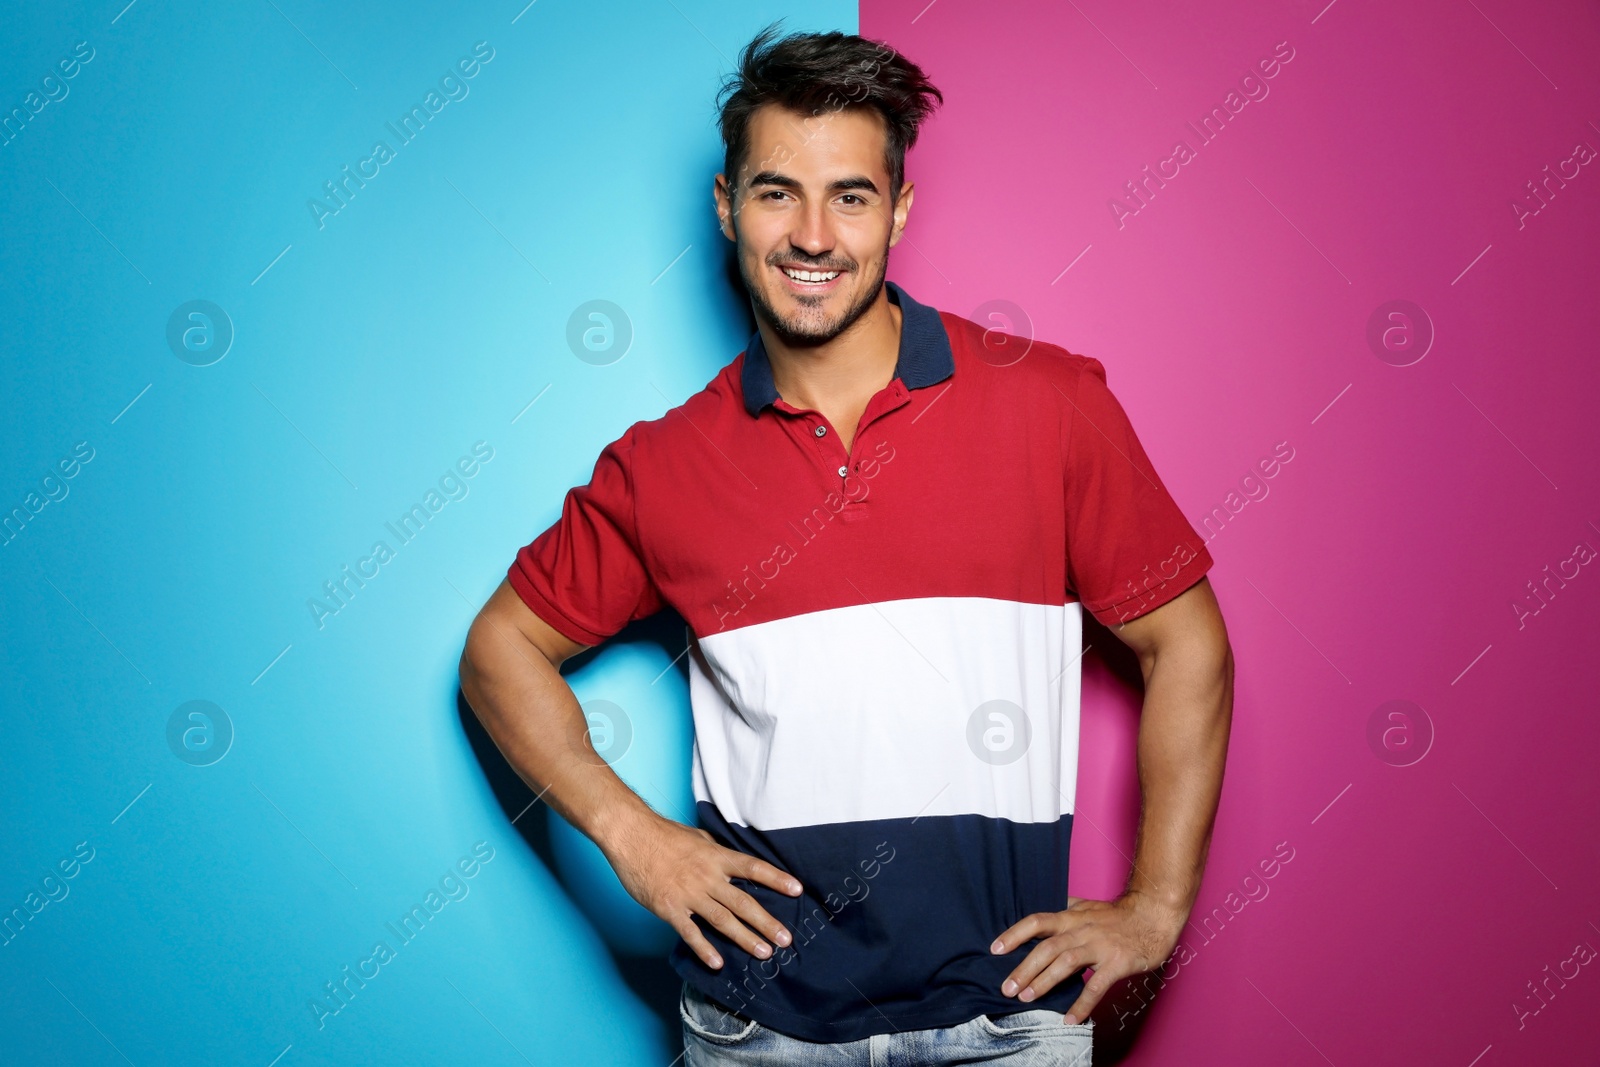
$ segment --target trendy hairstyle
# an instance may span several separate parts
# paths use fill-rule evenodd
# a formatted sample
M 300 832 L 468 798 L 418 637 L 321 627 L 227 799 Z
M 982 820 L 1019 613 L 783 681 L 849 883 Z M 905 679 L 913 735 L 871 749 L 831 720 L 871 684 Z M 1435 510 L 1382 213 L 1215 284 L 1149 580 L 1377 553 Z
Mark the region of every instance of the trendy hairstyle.
M 882 42 L 839 32 L 788 35 L 779 39 L 776 21 L 757 34 L 741 52 L 737 72 L 726 77 L 718 94 L 720 132 L 725 146 L 724 172 L 734 197 L 749 148 L 749 122 L 756 109 L 770 103 L 811 116 L 853 108 L 874 110 L 884 118 L 887 128 L 885 160 L 890 177 L 890 199 L 897 200 L 903 183 L 905 152 L 916 143 L 919 126 L 944 98 L 919 67 Z

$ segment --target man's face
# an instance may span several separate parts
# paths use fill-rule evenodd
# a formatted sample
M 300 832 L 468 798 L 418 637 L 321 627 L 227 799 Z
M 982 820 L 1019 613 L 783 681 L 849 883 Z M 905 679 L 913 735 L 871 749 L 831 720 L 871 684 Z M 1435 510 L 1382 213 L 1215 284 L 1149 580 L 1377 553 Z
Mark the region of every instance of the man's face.
M 886 131 L 882 117 L 872 110 L 854 109 L 812 116 L 766 104 L 750 120 L 750 148 L 733 191 L 724 175 L 717 175 L 716 197 L 724 235 L 735 241 L 741 275 L 759 314 L 789 343 L 819 343 L 835 337 L 854 322 L 876 300 L 884 281 L 889 248 L 899 241 L 912 200 L 912 185 L 904 184 L 898 202 L 891 205 L 885 161 Z

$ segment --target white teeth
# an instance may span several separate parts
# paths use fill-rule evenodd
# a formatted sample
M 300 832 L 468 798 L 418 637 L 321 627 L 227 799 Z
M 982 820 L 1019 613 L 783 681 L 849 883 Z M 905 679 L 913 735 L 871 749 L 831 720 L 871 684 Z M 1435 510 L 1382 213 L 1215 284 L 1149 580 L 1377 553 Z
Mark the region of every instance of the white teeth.
M 806 282 L 826 282 L 838 276 L 839 271 L 824 272 L 795 270 L 783 267 L 784 272 L 794 280 Z

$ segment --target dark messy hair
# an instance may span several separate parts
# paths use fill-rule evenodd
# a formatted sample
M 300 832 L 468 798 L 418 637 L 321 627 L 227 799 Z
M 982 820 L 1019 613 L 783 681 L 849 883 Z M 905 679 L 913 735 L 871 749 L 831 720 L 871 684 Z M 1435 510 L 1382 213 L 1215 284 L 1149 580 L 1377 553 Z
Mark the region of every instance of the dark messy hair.
M 792 34 L 779 39 L 776 21 L 757 34 L 741 52 L 737 72 L 727 76 L 718 95 L 720 133 L 725 145 L 724 171 L 734 196 L 750 145 L 749 122 L 756 109 L 770 103 L 811 116 L 853 108 L 874 110 L 884 118 L 887 128 L 885 163 L 890 176 L 890 200 L 897 200 L 904 178 L 904 153 L 916 143 L 919 126 L 944 98 L 919 67 L 882 42 L 840 32 Z

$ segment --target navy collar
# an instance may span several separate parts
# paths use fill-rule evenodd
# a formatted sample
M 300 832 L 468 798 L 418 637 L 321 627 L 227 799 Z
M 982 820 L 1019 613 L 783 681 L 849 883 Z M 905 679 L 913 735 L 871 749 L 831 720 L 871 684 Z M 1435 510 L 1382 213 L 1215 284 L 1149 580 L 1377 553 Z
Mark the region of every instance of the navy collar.
M 902 322 L 898 356 L 894 374 L 909 389 L 922 388 L 942 381 L 953 374 L 954 362 L 949 339 L 937 309 L 917 302 L 892 281 L 886 281 L 885 286 L 889 300 L 902 308 Z M 758 329 L 746 347 L 741 383 L 746 410 L 753 416 L 759 415 L 761 409 L 779 398 L 767 354 Z

